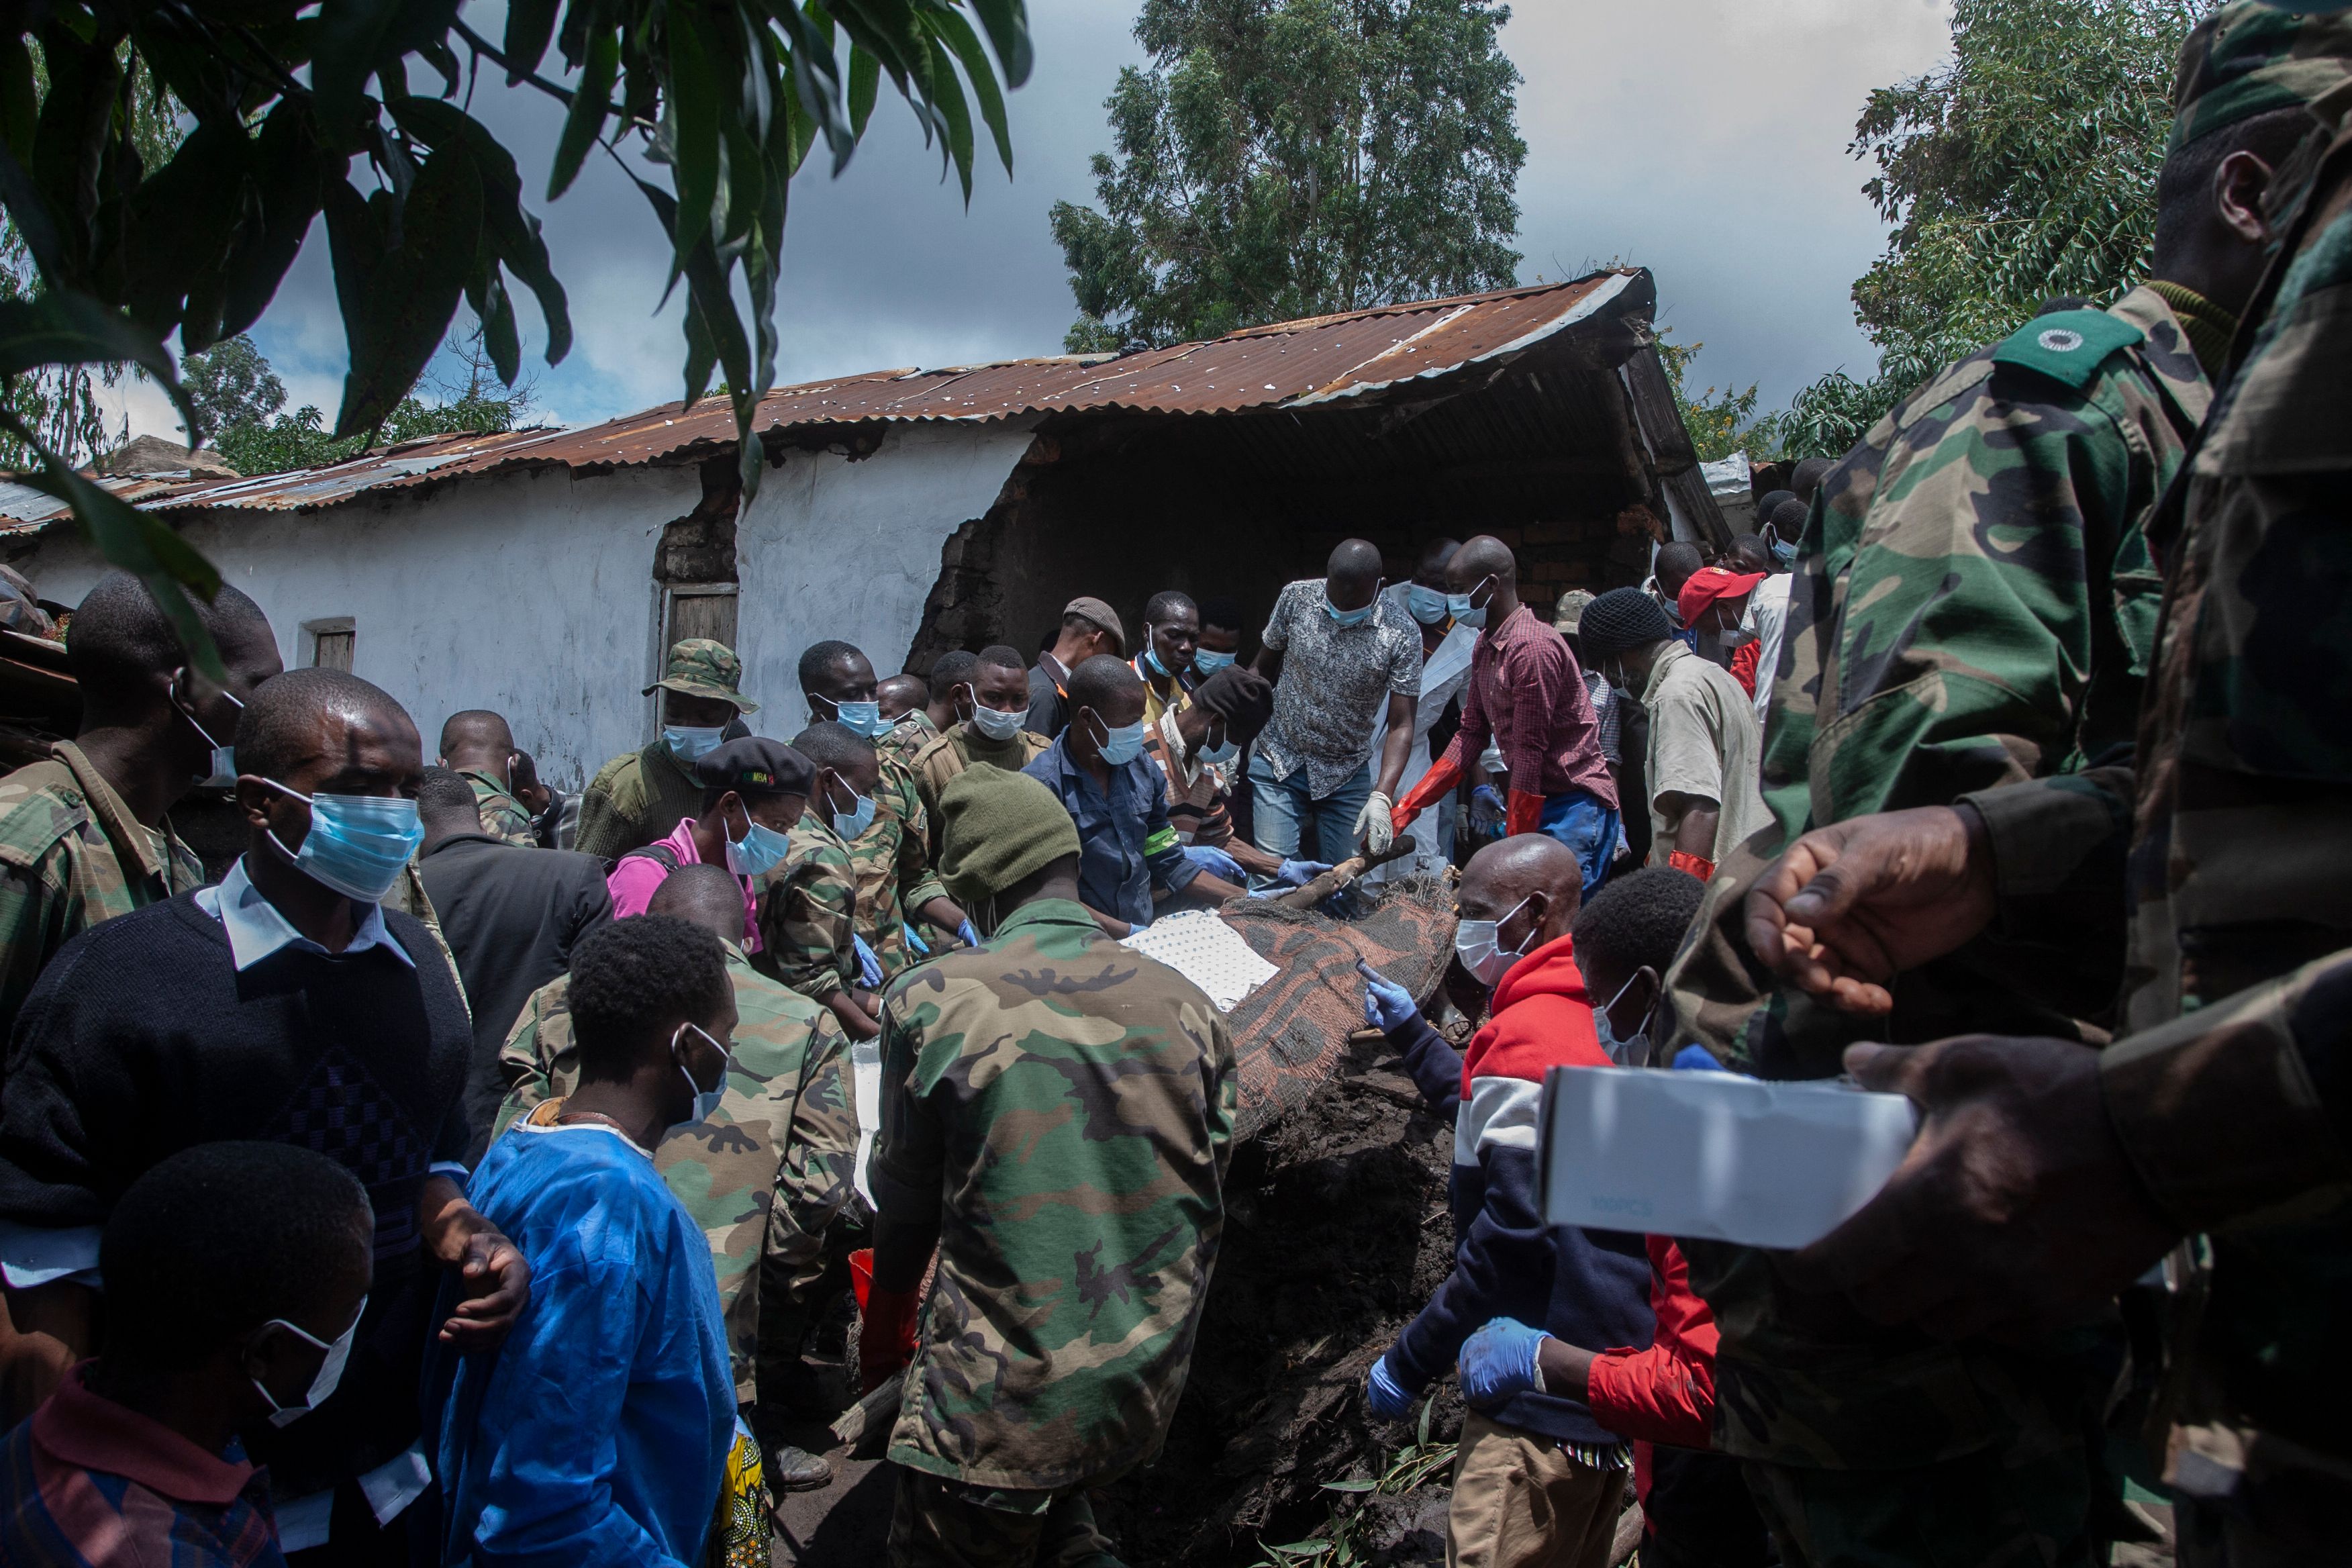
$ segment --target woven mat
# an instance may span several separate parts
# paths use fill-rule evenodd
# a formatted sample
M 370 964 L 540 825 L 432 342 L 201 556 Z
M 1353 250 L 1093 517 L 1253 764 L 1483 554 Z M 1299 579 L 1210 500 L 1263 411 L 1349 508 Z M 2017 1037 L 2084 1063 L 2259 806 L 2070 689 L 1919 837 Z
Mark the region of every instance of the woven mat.
M 1219 911 L 1224 921 L 1279 971 L 1225 1016 L 1236 1049 L 1240 1080 L 1236 1136 L 1249 1137 L 1307 1100 L 1339 1068 L 1350 1033 L 1364 1027 L 1363 983 L 1354 967 L 1360 958 L 1421 998 L 1433 994 L 1452 954 L 1455 921 L 1453 887 L 1443 878 L 1415 876 L 1363 890 L 1363 913 L 1350 920 L 1281 908 L 1264 900 L 1233 900 Z

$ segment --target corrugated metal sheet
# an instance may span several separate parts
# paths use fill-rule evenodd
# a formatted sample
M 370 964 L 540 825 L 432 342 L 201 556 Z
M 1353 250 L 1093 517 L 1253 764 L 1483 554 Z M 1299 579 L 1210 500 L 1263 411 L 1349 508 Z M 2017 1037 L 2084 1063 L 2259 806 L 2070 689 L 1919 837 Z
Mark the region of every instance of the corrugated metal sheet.
M 1512 354 L 1597 317 L 1650 311 L 1654 288 L 1643 269 L 1611 269 L 1567 282 L 1268 325 L 1211 341 L 1117 357 L 1054 357 L 931 370 L 882 371 L 778 389 L 762 400 L 756 428 L 761 433 L 876 422 L 986 422 L 1037 414 L 1107 411 L 1213 415 L 1328 406 Z M 213 509 L 299 510 L 333 505 L 361 493 L 508 468 L 546 466 L 584 469 L 642 465 L 723 448 L 735 439 L 732 413 L 723 399 L 709 396 L 688 410 L 671 405 L 585 428 L 423 438 L 331 467 L 235 481 L 152 485 L 136 501 L 153 510 Z M 0 486 L 0 533 L 27 531 L 63 515 L 63 508 L 23 486 Z

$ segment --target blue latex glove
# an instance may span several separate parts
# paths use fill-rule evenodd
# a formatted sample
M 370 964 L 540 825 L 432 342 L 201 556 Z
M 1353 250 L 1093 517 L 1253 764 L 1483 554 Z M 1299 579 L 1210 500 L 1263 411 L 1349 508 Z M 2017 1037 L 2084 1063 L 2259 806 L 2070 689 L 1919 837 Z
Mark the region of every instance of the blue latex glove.
M 958 928 L 957 934 L 961 941 L 969 946 L 975 947 L 981 945 L 981 939 L 972 922 L 967 919 Z
M 921 937 L 912 922 L 908 922 L 902 928 L 904 937 L 909 948 L 919 957 L 928 957 L 933 950 Z
M 861 984 L 868 991 L 877 990 L 882 984 L 884 976 L 877 956 L 863 938 L 853 935 L 854 950 L 861 967 Z
M 1507 807 L 1501 795 L 1490 784 L 1481 784 L 1472 794 L 1471 815 L 1473 826 L 1479 828 L 1490 828 L 1501 826 L 1507 821 Z
M 1365 980 L 1364 1005 L 1367 1023 L 1388 1033 L 1402 1027 L 1418 1016 L 1418 1008 L 1411 994 L 1374 970 L 1360 958 L 1355 966 Z
M 1518 1394 L 1541 1390 L 1537 1356 L 1540 1344 L 1549 1336 L 1512 1318 L 1493 1319 L 1472 1334 L 1458 1354 L 1457 1369 L 1465 1400 L 1475 1408 L 1491 1408 Z
M 1315 879 L 1332 869 L 1330 864 L 1303 859 L 1284 859 L 1276 874 L 1275 882 L 1279 887 L 1292 889 L 1303 887 Z
M 1414 1395 L 1398 1382 L 1390 1369 L 1388 1359 L 1385 1355 L 1370 1366 L 1367 1378 L 1366 1392 L 1367 1409 L 1377 1418 L 1389 1421 L 1402 1420 L 1411 1413 Z
M 1717 1058 L 1702 1045 L 1693 1043 L 1683 1047 L 1674 1059 L 1672 1066 L 1674 1070 L 1722 1072 L 1726 1070 Z
M 1212 847 L 1191 845 L 1184 847 L 1184 856 L 1200 870 L 1238 885 L 1246 885 L 1247 875 L 1237 860 L 1224 851 Z

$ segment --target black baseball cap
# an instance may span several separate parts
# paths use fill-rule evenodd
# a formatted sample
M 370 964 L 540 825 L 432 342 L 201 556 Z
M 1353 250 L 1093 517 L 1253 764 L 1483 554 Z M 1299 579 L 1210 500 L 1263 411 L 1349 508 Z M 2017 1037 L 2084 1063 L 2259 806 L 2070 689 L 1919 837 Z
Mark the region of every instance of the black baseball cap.
M 743 794 L 790 795 L 807 795 L 813 788 L 818 769 L 804 754 L 784 742 L 763 737 L 751 736 L 721 743 L 693 764 L 698 782 L 708 790 L 730 790 Z

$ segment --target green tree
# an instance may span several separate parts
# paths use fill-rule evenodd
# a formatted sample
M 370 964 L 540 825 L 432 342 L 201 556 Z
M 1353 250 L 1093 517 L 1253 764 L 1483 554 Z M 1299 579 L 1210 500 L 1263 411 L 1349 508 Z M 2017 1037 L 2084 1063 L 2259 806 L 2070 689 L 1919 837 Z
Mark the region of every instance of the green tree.
M 1124 68 L 1107 104 L 1118 155 L 1093 158 L 1099 209 L 1057 202 L 1050 216 L 1081 314 L 1066 341 L 1073 353 L 1166 345 L 1265 322 L 1508 286 L 1517 279 L 1515 183 L 1527 152 L 1515 126 L 1516 72 L 1496 38 L 1510 11 L 1493 0 L 1146 0 L 1134 31 L 1151 58 L 1149 69 Z
M 558 198 L 601 146 L 643 192 L 673 247 L 670 285 L 687 284 L 685 399 L 694 402 L 722 370 L 740 434 L 742 489 L 754 493 L 766 461 L 751 429 L 758 400 L 772 384 L 787 184 L 821 137 L 838 173 L 862 135 L 887 79 L 969 191 L 982 124 L 1009 168 L 1011 153 L 1001 87 L 1024 81 L 1032 63 L 1024 0 L 509 0 L 499 42 L 460 19 L 457 0 L 248 0 L 234 5 L 154 5 L 146 0 L 50 0 L 10 7 L 0 35 L 0 197 L 34 267 L 37 289 L 0 302 L 0 384 L 67 367 L 136 363 L 173 396 L 192 433 L 203 426 L 163 345 L 198 353 L 255 322 L 322 215 L 351 363 L 332 435 L 341 440 L 384 427 L 443 342 L 461 298 L 471 306 L 501 381 L 520 374 L 520 331 L 508 278 L 530 289 L 545 321 L 550 364 L 569 351 L 569 309 L 514 158 L 467 109 L 476 92 L 530 87 L 563 106 L 545 197 Z M 160 519 L 136 510 L 75 472 L 68 456 L 0 397 L 0 427 L 39 458 L 27 481 L 68 502 L 107 559 L 142 574 L 205 667 L 218 658 L 183 591 L 214 593 L 218 573 Z M 165 160 L 142 148 L 135 132 L 143 96 L 189 124 Z M 541 75 L 553 50 L 572 85 Z
M 1853 289 L 1857 317 L 1881 354 L 1877 374 L 1865 384 L 1836 372 L 1798 395 L 1788 417 L 1786 437 L 1806 455 L 1841 455 L 1885 411 L 1949 362 L 2014 330 L 2046 297 L 2069 294 L 2104 302 L 2141 280 L 2148 265 L 2155 220 L 2154 189 L 2171 121 L 2169 93 L 2179 47 L 2211 0 L 1955 0 L 1952 56 L 1938 70 L 1871 93 L 1849 150 L 1878 169 L 1863 189 L 1892 228 L 1885 252 Z
M 265 424 L 284 406 L 287 390 L 248 335 L 239 334 L 202 352 L 184 356 L 179 372 L 201 422 L 203 437 L 215 443 L 234 431 Z M 241 473 L 257 471 L 240 468 Z
M 1685 346 L 1672 342 L 1670 329 L 1661 332 L 1657 345 L 1683 421 L 1701 462 L 1712 462 L 1743 450 L 1752 458 L 1766 458 L 1778 455 L 1781 416 L 1757 416 L 1759 391 L 1753 382 L 1746 389 L 1710 386 L 1695 395 L 1688 388 L 1693 363 L 1705 346 L 1703 341 Z
M 435 398 L 404 397 L 375 430 L 337 439 L 326 427 L 322 411 L 307 404 L 291 415 L 281 413 L 287 395 L 283 384 L 249 338 L 241 335 L 182 361 L 182 377 L 215 445 L 230 466 L 247 476 L 326 467 L 358 456 L 373 445 L 394 443 L 429 435 L 501 432 L 516 428 L 533 405 L 533 384 L 529 378 L 501 391 L 482 326 L 478 325 L 448 346 L 455 369 L 425 383 Z

